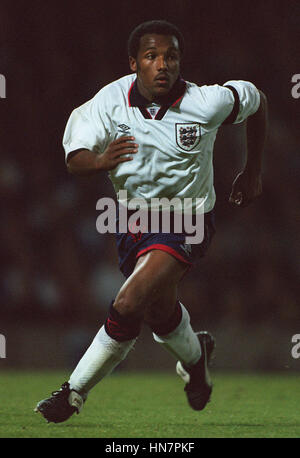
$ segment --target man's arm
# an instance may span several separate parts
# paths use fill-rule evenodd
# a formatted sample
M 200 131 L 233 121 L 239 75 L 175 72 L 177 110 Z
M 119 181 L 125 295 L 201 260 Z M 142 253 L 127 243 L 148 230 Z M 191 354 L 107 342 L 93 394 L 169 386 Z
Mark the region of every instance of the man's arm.
M 247 206 L 250 202 L 262 193 L 262 181 L 261 176 L 263 156 L 264 149 L 268 126 L 267 105 L 267 99 L 265 95 L 261 90 L 260 93 L 260 105 L 256 113 L 247 118 L 246 131 L 247 158 L 244 170 L 238 174 L 232 185 L 232 191 L 229 198 L 230 203 L 243 207 Z
M 87 149 L 82 149 L 69 153 L 69 159 L 67 159 L 67 168 L 70 173 L 77 175 L 90 175 L 95 174 L 101 171 L 106 171 L 114 169 L 120 163 L 133 160 L 132 154 L 136 153 L 138 149 L 138 144 L 133 143 L 134 137 L 123 136 L 110 143 L 104 152 L 100 154 L 94 152 Z M 130 156 L 123 156 L 128 155 Z

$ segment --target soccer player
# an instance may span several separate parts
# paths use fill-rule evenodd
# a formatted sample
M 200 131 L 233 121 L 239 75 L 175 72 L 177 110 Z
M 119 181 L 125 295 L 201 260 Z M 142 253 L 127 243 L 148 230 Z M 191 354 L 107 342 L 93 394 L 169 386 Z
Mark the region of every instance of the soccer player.
M 92 99 L 73 111 L 66 126 L 63 142 L 68 170 L 73 174 L 100 174 L 107 170 L 117 195 L 125 189 L 129 200 L 141 196 L 148 202 L 155 197 L 201 199 L 204 216 L 204 237 L 201 243 L 187 245 L 184 232 L 144 231 L 137 233 L 131 230 L 116 233 L 120 268 L 126 280 L 110 306 L 107 319 L 66 382 L 48 398 L 38 402 L 36 409 L 50 422 L 64 422 L 75 412 L 79 413 L 91 389 L 123 360 L 134 346 L 143 323 L 149 326 L 153 333 L 154 340 L 177 358 L 177 372 L 185 382 L 185 390 L 189 404 L 194 410 L 203 410 L 210 398 L 212 387 L 208 366 L 215 343 L 213 336 L 207 332 L 195 333 L 191 325 L 188 309 L 178 300 L 178 284 L 193 264 L 204 255 L 215 232 L 213 210 L 215 202 L 212 159 L 214 143 L 219 126 L 230 123 L 236 124 L 247 120 L 246 139 L 247 152 L 244 170 L 235 178 L 229 200 L 235 205 L 245 207 L 262 192 L 261 171 L 267 124 L 265 95 L 248 81 L 229 81 L 223 85 L 199 86 L 183 79 L 180 72 L 180 64 L 184 49 L 184 40 L 177 27 L 165 21 L 150 21 L 137 26 L 130 35 L 128 43 L 129 63 L 132 73 L 105 86 Z M 199 211 L 194 205 L 192 213 Z

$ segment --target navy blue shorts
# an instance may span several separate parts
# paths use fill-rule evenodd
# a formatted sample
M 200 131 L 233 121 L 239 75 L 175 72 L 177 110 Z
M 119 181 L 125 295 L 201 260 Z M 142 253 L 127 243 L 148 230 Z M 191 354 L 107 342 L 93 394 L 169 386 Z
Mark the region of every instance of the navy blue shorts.
M 166 252 L 175 257 L 175 258 L 191 267 L 196 264 L 198 260 L 204 256 L 210 244 L 215 232 L 215 222 L 214 211 L 205 214 L 204 221 L 204 234 L 203 241 L 198 244 L 185 244 L 186 233 L 177 233 L 170 231 L 169 233 L 157 232 L 159 233 L 143 232 L 133 233 L 129 231 L 126 233 L 115 232 L 116 240 L 118 252 L 119 268 L 126 278 L 130 276 L 134 270 L 137 259 L 142 255 L 152 250 L 158 249 Z M 118 216 L 117 218 L 117 229 L 118 227 Z

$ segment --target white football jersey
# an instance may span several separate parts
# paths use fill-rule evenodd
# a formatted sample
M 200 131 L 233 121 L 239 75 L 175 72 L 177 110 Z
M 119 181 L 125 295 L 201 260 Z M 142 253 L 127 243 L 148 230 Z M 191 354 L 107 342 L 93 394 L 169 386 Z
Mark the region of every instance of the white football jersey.
M 118 196 L 120 191 L 127 190 L 127 199 L 142 198 L 150 205 L 152 198 L 181 198 L 204 199 L 203 212 L 209 212 L 215 205 L 215 193 L 213 183 L 213 148 L 218 128 L 224 123 L 239 123 L 256 112 L 260 104 L 260 93 L 252 83 L 244 81 L 229 81 L 223 86 L 217 85 L 201 86 L 179 79 L 161 105 L 150 103 L 138 91 L 135 73 L 123 77 L 105 86 L 90 100 L 73 111 L 67 123 L 63 140 L 66 156 L 79 149 L 88 149 L 101 154 L 111 142 L 122 135 L 134 136 L 139 148 L 132 161 L 122 163 L 108 173 Z

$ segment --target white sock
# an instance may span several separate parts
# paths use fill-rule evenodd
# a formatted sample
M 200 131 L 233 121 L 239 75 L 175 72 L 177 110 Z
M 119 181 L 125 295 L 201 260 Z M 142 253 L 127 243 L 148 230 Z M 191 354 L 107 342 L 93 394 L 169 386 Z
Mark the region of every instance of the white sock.
M 163 336 L 159 336 L 153 333 L 154 340 L 159 343 L 177 359 L 187 366 L 192 366 L 201 358 L 201 348 L 199 340 L 192 328 L 190 324 L 190 317 L 188 312 L 184 306 L 180 303 L 182 310 L 182 320 L 175 330 L 168 334 Z
M 94 386 L 103 378 L 111 373 L 116 366 L 123 360 L 124 360 L 136 341 L 136 339 L 128 340 L 130 341 L 119 342 L 111 338 L 106 332 L 104 326 L 102 326 L 89 347 L 79 362 L 69 379 L 70 388 L 75 390 L 82 394 L 87 395 L 88 391 Z

